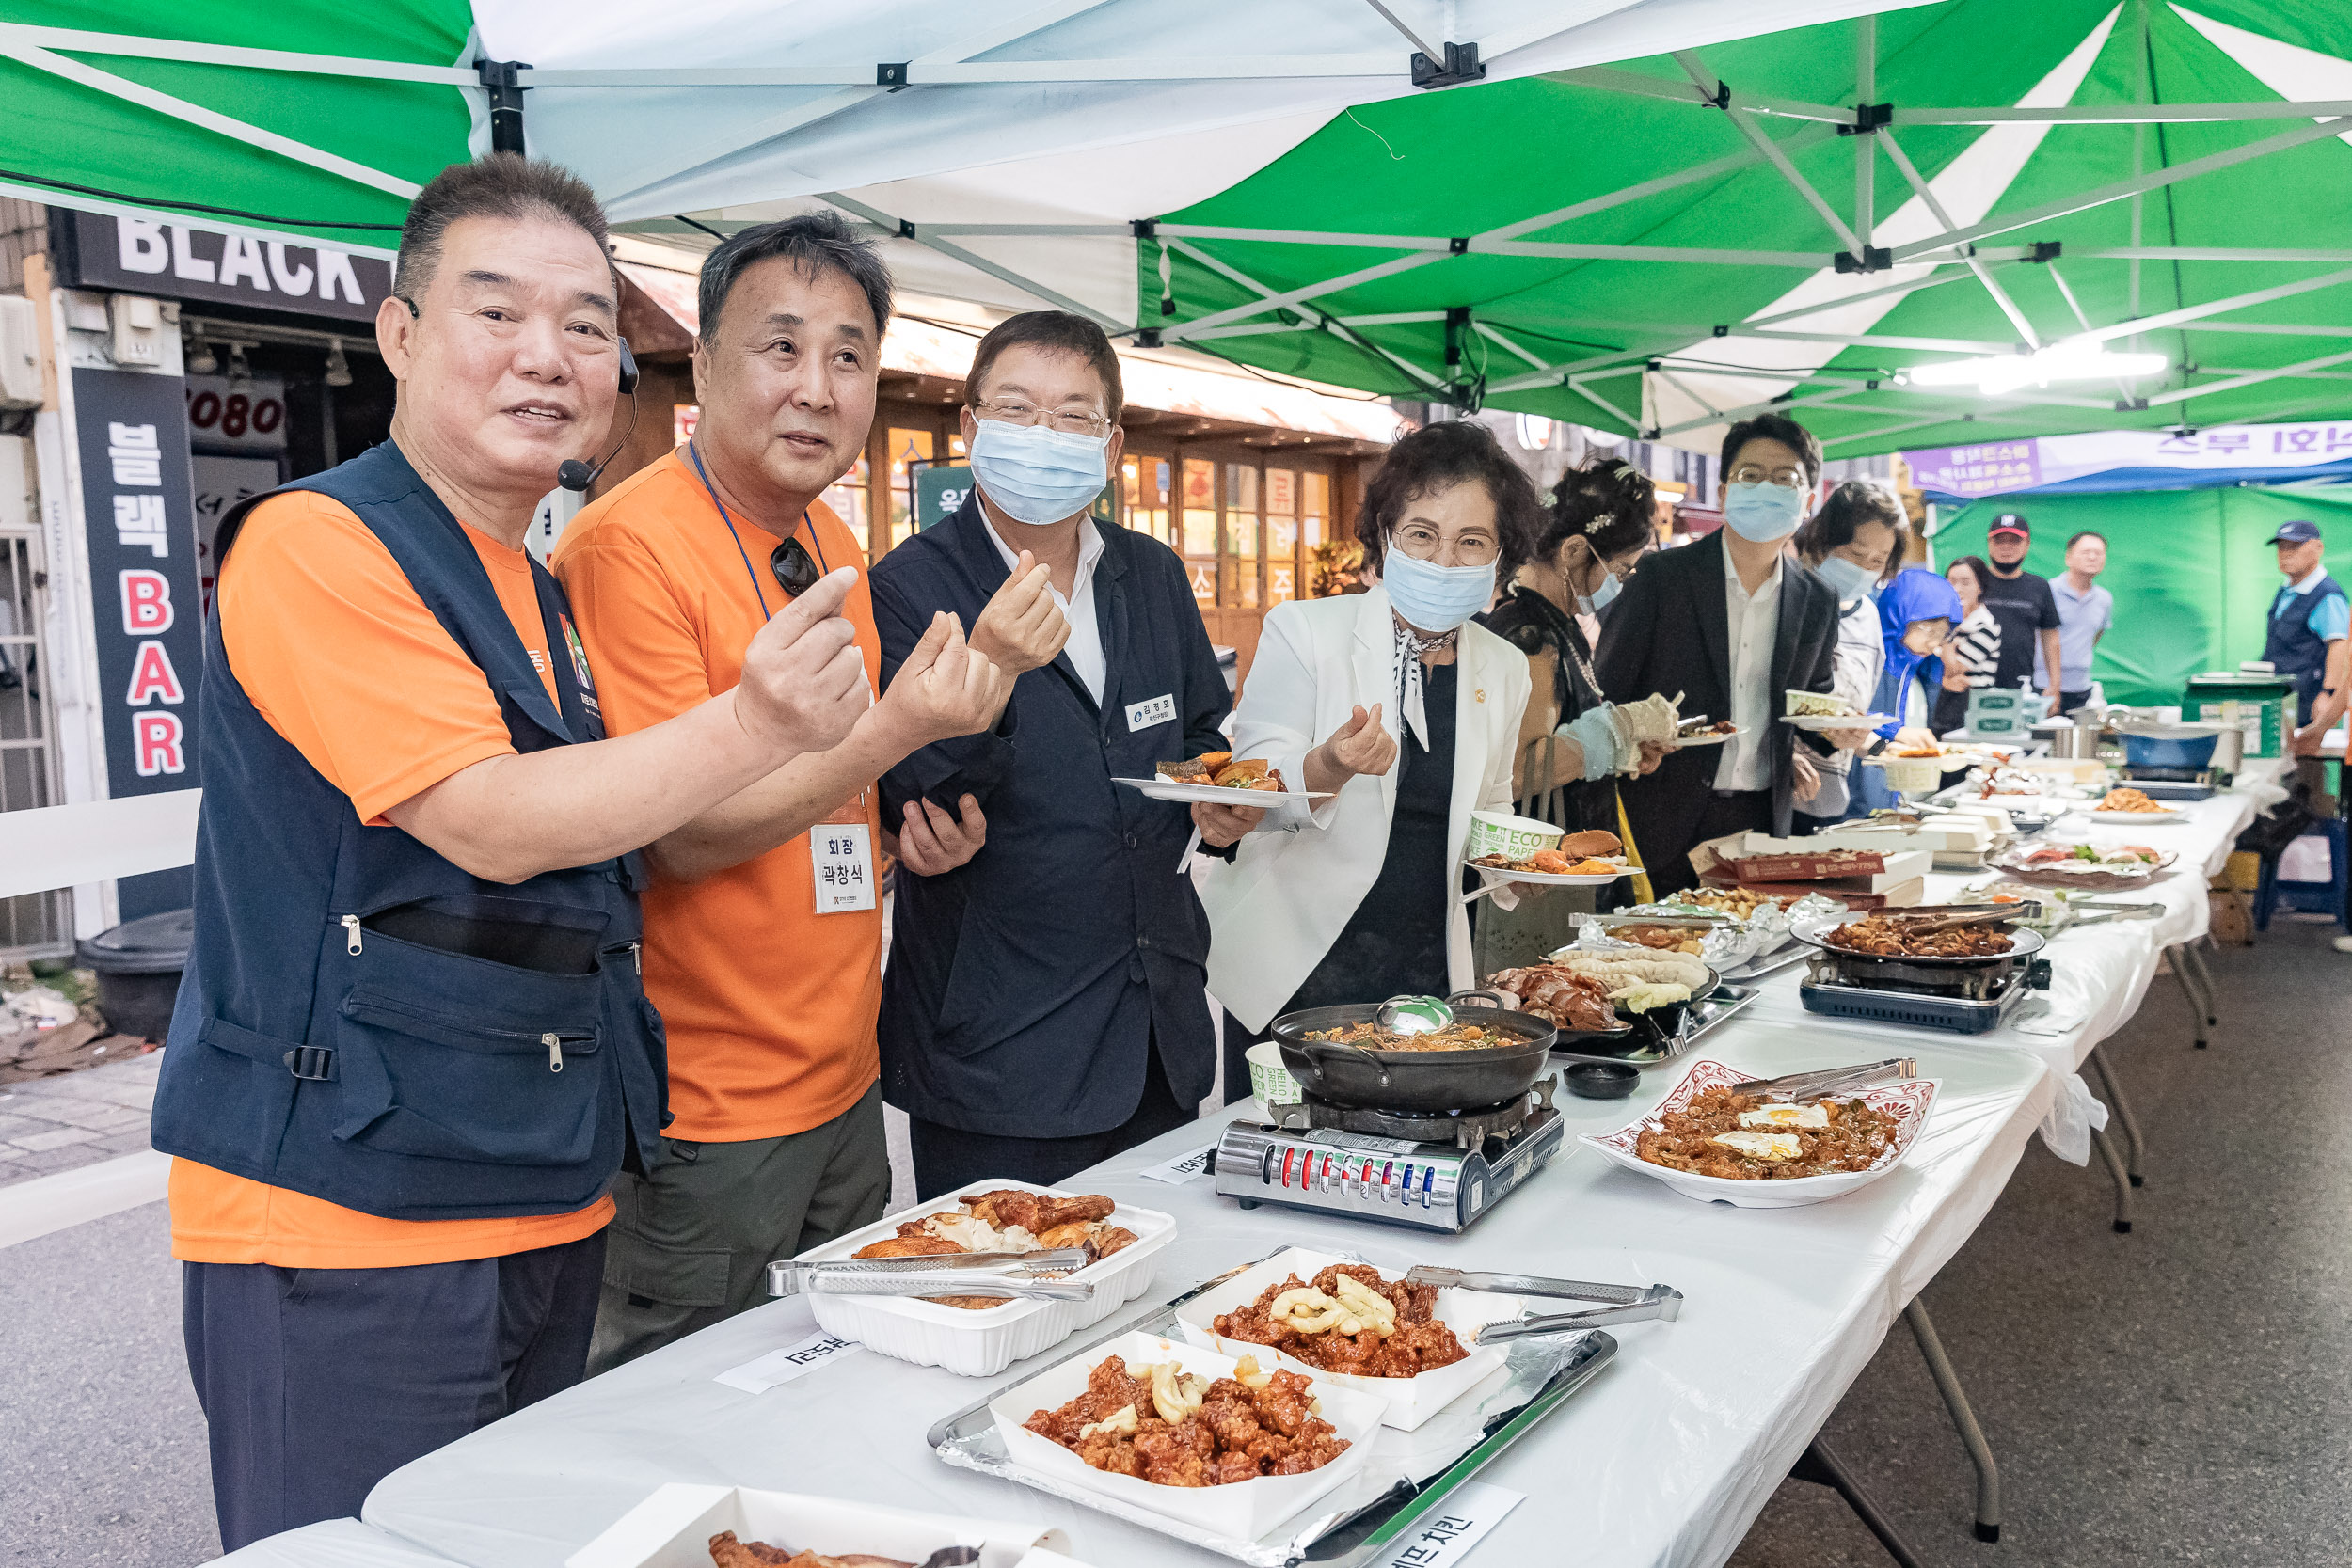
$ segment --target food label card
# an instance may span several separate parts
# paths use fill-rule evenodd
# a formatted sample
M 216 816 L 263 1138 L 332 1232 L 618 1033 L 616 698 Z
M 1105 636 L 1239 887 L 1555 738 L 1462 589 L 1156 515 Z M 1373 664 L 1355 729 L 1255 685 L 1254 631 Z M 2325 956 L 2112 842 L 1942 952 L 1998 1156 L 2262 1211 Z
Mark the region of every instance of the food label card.
M 1216 1144 L 1209 1144 L 1137 1172 L 1144 1178 L 1170 1184 L 1184 1184 L 1204 1174 L 1210 1158 L 1216 1148 Z
M 820 1331 L 807 1338 L 717 1375 L 714 1381 L 755 1394 L 797 1379 L 829 1362 L 864 1350 L 859 1343 Z
M 1464 1560 L 1478 1542 L 1524 1498 L 1524 1495 L 1489 1482 L 1472 1481 L 1463 1483 L 1444 1497 L 1437 1509 L 1415 1523 L 1394 1554 L 1385 1560 L 1384 1568 L 1453 1568 Z

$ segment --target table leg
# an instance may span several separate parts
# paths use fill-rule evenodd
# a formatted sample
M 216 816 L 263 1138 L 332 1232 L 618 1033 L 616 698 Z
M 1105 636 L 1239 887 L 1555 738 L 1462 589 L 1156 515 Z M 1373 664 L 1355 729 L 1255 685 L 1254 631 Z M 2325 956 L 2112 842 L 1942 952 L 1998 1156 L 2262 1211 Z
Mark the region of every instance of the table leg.
M 1922 1300 L 1915 1296 L 1903 1312 L 1979 1476 L 1974 1530 L 1978 1541 L 1998 1542 L 2001 1525 L 2000 1481 L 1997 1465 L 1953 1369 L 1943 1349 Z
M 2205 999 L 2205 1021 L 2208 1025 L 2217 1026 L 2217 990 L 2203 952 L 2203 946 L 2214 942 L 2209 933 L 2200 943 L 2185 944 L 2184 949 L 2189 956 Z
M 1874 1535 L 1899 1568 L 1922 1568 L 1921 1560 L 1848 1469 L 1818 1438 L 1808 1446 L 1789 1473 L 1790 1478 L 1830 1487 L 1844 1498 L 1855 1514 Z
M 2191 1006 L 2194 1048 L 2201 1050 L 2209 1047 L 2205 1022 L 2210 1010 L 2206 1002 L 2200 994 L 2190 973 L 2184 944 L 2175 944 L 2165 949 L 2169 967 Z
M 2133 1228 L 2133 1215 L 2130 1196 L 2131 1185 L 2127 1166 L 2119 1156 L 2104 1130 L 2094 1130 L 2090 1134 L 2092 1145 L 2107 1167 L 2116 1190 L 2116 1200 L 2113 1230 L 2120 1234 L 2129 1234 Z
M 2137 1187 L 2144 1186 L 2143 1166 L 2144 1142 L 2136 1118 L 2123 1095 L 2114 1069 L 2102 1047 L 2094 1047 L 2090 1053 L 2107 1092 L 2107 1101 L 2124 1133 L 2128 1154 L 2127 1164 L 2130 1186 Z

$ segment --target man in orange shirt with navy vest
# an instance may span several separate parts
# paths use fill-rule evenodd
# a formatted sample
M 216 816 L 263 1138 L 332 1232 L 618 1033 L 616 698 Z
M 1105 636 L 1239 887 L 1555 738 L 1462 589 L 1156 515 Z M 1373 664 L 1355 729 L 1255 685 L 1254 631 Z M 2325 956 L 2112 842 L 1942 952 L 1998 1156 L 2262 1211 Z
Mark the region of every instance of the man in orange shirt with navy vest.
M 868 668 L 840 610 L 852 576 L 831 576 L 749 637 L 739 683 L 662 723 L 609 740 L 561 589 L 521 548 L 533 510 L 565 466 L 602 443 L 618 392 L 632 385 L 602 214 L 589 187 L 554 166 L 500 153 L 441 173 L 414 199 L 376 336 L 399 388 L 389 441 L 345 464 L 246 504 L 222 521 L 199 725 L 203 793 L 195 873 L 195 934 L 154 1104 L 153 1141 L 174 1159 L 168 1196 L 192 1376 L 205 1415 L 223 1546 L 348 1513 L 389 1470 L 579 1379 L 588 1352 L 616 1171 L 652 1157 L 663 1121 L 661 1028 L 638 980 L 637 850 L 808 752 L 834 746 L 871 707 Z
M 618 1179 L 591 1370 L 603 1370 L 765 1300 L 765 1266 L 882 1218 L 890 1191 L 875 1044 L 882 939 L 878 852 L 893 850 L 927 875 L 961 865 L 985 841 L 985 819 L 972 800 L 884 822 L 875 781 L 920 747 L 996 725 L 1011 679 L 968 647 L 954 616 L 938 614 L 889 691 L 833 750 L 805 755 L 648 846 L 644 985 L 668 1025 L 671 1125 L 648 1168 Z M 768 616 L 845 564 L 859 574 L 844 607 L 870 679 L 880 684 L 880 650 L 858 539 L 818 498 L 858 459 L 871 424 L 893 284 L 875 249 L 832 214 L 812 214 L 740 230 L 711 252 L 701 274 L 694 370 L 699 414 L 694 438 L 581 512 L 552 556 L 596 671 L 605 721 L 616 734 L 661 725 L 735 684 L 744 645 Z M 1009 588 L 1040 636 L 1059 621 L 1038 569 Z

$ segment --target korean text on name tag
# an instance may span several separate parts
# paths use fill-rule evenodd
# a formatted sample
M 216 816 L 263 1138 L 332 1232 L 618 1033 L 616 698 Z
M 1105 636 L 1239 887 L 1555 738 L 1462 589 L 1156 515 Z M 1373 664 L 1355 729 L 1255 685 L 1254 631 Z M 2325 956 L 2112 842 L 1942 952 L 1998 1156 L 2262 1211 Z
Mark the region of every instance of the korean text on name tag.
M 1443 1498 L 1431 1514 L 1419 1519 L 1399 1544 L 1399 1549 L 1386 1560 L 1384 1568 L 1456 1568 L 1479 1541 L 1523 1498 L 1524 1495 L 1490 1482 L 1472 1481 L 1463 1483 Z
M 1212 1143 L 1141 1170 L 1138 1174 L 1148 1179 L 1170 1184 L 1182 1184 L 1203 1175 L 1216 1146 Z

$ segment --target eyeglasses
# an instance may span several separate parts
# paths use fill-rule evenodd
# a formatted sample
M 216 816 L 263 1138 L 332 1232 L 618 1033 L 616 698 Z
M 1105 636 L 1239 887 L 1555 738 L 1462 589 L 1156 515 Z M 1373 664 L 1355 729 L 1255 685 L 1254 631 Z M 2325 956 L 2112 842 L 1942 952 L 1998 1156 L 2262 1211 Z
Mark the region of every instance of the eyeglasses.
M 971 406 L 979 417 L 1015 425 L 1033 426 L 1042 421 L 1052 429 L 1062 434 L 1098 437 L 1105 436 L 1113 424 L 1108 418 L 1083 411 L 1070 410 L 1049 412 L 1015 398 L 992 402 L 975 402 Z
M 1417 525 L 1409 530 L 1398 530 L 1391 535 L 1391 544 L 1400 552 L 1418 560 L 1433 560 L 1442 547 L 1443 540 L 1432 531 Z M 1496 541 L 1473 535 L 1455 540 L 1455 551 L 1459 564 L 1466 566 L 1483 566 L 1499 558 L 1500 546 Z
M 787 594 L 797 597 L 814 588 L 825 575 L 824 569 L 796 536 L 784 541 L 771 552 L 769 562 L 774 578 Z
M 1770 483 L 1785 489 L 1795 490 L 1804 487 L 1807 478 L 1802 469 L 1791 467 L 1769 470 L 1758 465 L 1745 464 L 1732 470 L 1728 477 L 1731 483 L 1738 484 Z

